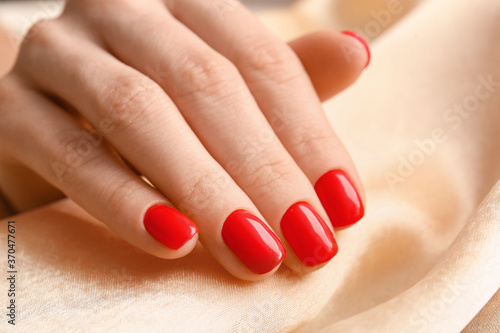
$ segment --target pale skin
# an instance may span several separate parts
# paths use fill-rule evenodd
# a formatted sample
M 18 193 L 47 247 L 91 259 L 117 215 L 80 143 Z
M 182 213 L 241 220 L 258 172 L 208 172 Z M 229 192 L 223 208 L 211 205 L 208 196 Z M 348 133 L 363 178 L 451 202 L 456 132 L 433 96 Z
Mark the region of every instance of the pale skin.
M 304 267 L 288 247 L 279 227 L 280 219 L 289 206 L 301 200 L 310 203 L 324 220 L 329 221 L 312 186 L 327 170 L 340 169 L 349 174 L 364 201 L 362 187 L 351 159 L 323 113 L 320 103 L 351 85 L 362 72 L 368 56 L 357 39 L 332 31 L 316 32 L 286 44 L 274 36 L 239 2 L 184 0 L 112 1 L 71 0 L 60 18 L 38 23 L 31 29 L 21 47 L 14 67 L 0 82 L 0 168 L 0 182 L 4 199 L 15 213 L 53 201 L 66 195 L 128 242 L 142 250 L 160 258 L 173 259 L 187 255 L 199 241 L 234 276 L 247 280 L 262 279 L 274 273 L 279 266 L 264 275 L 253 274 L 229 250 L 220 237 L 220 229 L 226 217 L 236 209 L 245 209 L 265 221 L 287 249 L 285 264 L 296 272 L 307 272 L 323 266 Z M 142 223 L 145 210 L 157 203 L 169 205 L 189 217 L 199 227 L 199 233 L 177 250 L 165 247 L 147 233 Z M 148 179 L 154 187 L 143 180 L 140 175 Z M 3 59 L 6 68 L 10 59 Z

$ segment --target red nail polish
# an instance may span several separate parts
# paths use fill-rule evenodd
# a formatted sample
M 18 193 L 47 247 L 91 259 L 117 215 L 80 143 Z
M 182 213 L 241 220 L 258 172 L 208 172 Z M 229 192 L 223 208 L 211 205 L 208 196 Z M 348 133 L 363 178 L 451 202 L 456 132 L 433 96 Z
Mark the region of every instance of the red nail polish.
M 341 170 L 331 170 L 319 178 L 315 185 L 316 192 L 323 206 L 329 217 L 333 227 L 344 227 L 353 224 L 362 218 L 364 214 L 364 208 L 360 196 L 345 172 Z
M 230 214 L 224 223 L 222 230 L 222 237 L 225 243 L 242 262 L 255 274 L 264 274 L 272 270 L 284 260 L 286 252 L 280 241 L 268 227 L 257 217 L 244 210 L 237 210 Z
M 371 58 L 371 54 L 369 46 L 366 40 L 358 34 L 351 31 L 342 31 L 343 34 L 350 36 L 357 39 L 358 41 L 362 43 L 366 50 L 367 54 L 367 60 L 366 64 L 364 68 L 365 68 L 369 65 Z
M 333 258 L 338 251 L 338 247 L 332 232 L 312 206 L 305 202 L 298 202 L 290 207 L 285 213 L 281 221 L 281 228 L 284 236 L 290 246 L 298 258 L 302 261 L 305 266 L 310 267 L 326 262 Z
M 188 241 L 198 232 L 197 226 L 187 217 L 178 211 L 170 207 L 163 205 L 154 205 L 148 209 L 144 217 L 144 225 L 146 230 L 157 240 L 166 246 L 171 249 L 176 250 L 183 246 Z

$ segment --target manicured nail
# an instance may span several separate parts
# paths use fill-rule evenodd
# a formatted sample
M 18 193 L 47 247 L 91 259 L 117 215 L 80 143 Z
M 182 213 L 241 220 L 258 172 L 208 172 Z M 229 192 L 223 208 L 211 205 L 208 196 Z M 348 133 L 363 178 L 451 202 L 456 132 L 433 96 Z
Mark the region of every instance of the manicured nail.
M 364 47 L 366 51 L 367 55 L 367 60 L 366 64 L 364 68 L 365 68 L 369 65 L 371 58 L 371 54 L 369 46 L 366 40 L 362 37 L 356 33 L 351 31 L 342 31 L 343 34 L 350 36 L 357 39 Z
M 244 210 L 236 210 L 228 216 L 224 223 L 222 230 L 222 237 L 225 243 L 249 270 L 256 274 L 264 274 L 272 270 L 284 260 L 286 252 L 280 241 L 268 227 L 258 218 L 252 214 Z
M 330 170 L 318 179 L 314 187 L 319 198 L 332 223 L 333 227 L 344 227 L 353 224 L 362 218 L 364 214 L 364 208 L 360 196 L 345 172 L 341 170 Z
M 163 205 L 154 205 L 148 209 L 144 217 L 144 225 L 147 231 L 157 240 L 169 248 L 175 250 L 180 248 L 198 232 L 197 226 L 187 217 L 178 211 L 170 207 Z
M 281 221 L 281 228 L 284 236 L 290 246 L 296 255 L 302 262 L 305 266 L 309 267 L 317 265 L 328 261 L 334 257 L 338 251 L 338 247 L 332 232 L 312 206 L 304 202 L 298 202 L 290 207 L 285 213 Z

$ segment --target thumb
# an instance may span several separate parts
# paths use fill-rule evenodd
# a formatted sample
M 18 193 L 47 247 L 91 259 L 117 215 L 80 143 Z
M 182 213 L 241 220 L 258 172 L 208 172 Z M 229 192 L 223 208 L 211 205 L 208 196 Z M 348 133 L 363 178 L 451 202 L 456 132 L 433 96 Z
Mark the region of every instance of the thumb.
M 357 80 L 363 70 L 370 63 L 370 53 L 369 48 L 365 40 L 356 34 L 348 31 L 342 32 L 320 30 L 303 36 L 290 42 L 289 45 L 298 56 L 306 70 L 318 95 L 322 101 L 326 100 L 345 89 Z

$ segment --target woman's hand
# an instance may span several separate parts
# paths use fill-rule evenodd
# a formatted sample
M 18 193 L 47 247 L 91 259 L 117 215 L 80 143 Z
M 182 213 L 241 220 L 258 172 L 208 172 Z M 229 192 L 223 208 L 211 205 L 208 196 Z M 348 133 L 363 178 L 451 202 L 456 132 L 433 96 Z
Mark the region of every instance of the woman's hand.
M 192 251 L 199 237 L 203 245 L 232 275 L 247 280 L 259 279 L 275 272 L 282 261 L 296 271 L 311 271 L 328 262 L 338 251 L 327 215 L 335 228 L 350 225 L 363 217 L 361 185 L 350 158 L 322 112 L 319 96 L 324 99 L 345 88 L 356 79 L 370 58 L 358 38 L 337 32 L 318 32 L 285 44 L 268 32 L 250 12 L 236 1 L 168 0 L 129 1 L 72 0 L 59 19 L 39 22 L 28 33 L 14 70 L 0 82 L 0 139 L 1 163 L 0 182 L 4 195 L 15 209 L 27 208 L 61 196 L 60 190 L 133 245 L 158 257 L 171 259 L 183 256 Z M 148 185 L 138 174 L 143 175 L 153 186 Z

